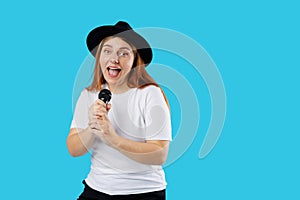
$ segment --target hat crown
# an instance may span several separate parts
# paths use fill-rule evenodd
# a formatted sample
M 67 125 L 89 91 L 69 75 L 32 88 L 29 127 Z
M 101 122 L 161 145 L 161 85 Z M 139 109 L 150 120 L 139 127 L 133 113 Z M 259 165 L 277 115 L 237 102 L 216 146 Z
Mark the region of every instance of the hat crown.
M 115 26 L 116 27 L 123 30 L 132 30 L 132 28 L 128 23 L 123 21 L 120 21 L 116 23 Z

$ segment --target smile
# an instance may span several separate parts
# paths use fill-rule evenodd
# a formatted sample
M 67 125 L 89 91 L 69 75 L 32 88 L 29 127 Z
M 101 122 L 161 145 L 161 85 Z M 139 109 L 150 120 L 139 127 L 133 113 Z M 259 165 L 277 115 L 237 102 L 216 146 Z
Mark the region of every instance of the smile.
M 118 77 L 119 73 L 120 75 L 121 69 L 120 68 L 108 67 L 107 66 L 108 74 L 111 78 L 115 78 Z

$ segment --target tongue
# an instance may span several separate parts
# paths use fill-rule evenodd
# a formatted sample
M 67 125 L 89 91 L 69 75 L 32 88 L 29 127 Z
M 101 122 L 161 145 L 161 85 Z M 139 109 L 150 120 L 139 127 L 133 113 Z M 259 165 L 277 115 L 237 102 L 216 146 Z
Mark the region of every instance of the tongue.
M 119 70 L 114 69 L 110 69 L 108 72 L 111 77 L 117 77 L 119 73 Z

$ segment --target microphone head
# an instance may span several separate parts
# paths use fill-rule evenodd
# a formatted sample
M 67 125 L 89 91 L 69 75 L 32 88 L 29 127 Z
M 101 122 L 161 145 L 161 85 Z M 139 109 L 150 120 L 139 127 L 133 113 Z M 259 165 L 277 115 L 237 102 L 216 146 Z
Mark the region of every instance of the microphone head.
M 103 102 L 107 104 L 111 99 L 112 94 L 111 94 L 110 90 L 106 89 L 103 89 L 99 92 L 98 97 L 99 99 L 103 101 Z

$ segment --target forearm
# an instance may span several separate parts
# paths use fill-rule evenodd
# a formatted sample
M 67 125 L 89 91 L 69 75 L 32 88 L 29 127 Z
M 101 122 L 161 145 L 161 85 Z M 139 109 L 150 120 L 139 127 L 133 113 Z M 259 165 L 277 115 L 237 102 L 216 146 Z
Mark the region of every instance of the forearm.
M 78 129 L 72 128 L 74 129 L 71 129 L 70 133 L 67 139 L 67 143 L 68 149 L 70 154 L 75 157 L 83 155 L 88 152 L 91 147 L 92 147 L 95 137 L 88 129 Z
M 138 142 L 134 141 L 121 137 L 119 137 L 117 142 L 115 146 L 113 147 L 128 157 L 138 162 L 143 164 L 156 165 L 162 165 L 166 160 L 168 152 L 169 145 L 169 141 L 152 141 Z

